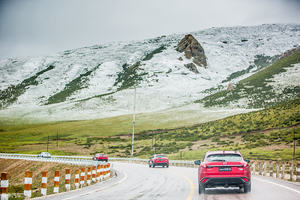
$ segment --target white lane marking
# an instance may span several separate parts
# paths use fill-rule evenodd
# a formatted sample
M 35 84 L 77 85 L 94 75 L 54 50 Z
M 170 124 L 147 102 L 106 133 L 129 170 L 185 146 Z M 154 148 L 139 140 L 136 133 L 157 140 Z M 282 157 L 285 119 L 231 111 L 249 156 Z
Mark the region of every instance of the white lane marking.
M 275 185 L 286 189 L 297 193 L 300 194 L 300 191 L 286 186 L 280 184 L 265 180 L 255 177 L 254 179 L 259 181 Z
M 115 183 L 111 185 L 108 185 L 108 186 L 93 190 L 85 193 L 81 193 L 81 194 L 77 196 L 75 197 L 64 198 L 64 200 L 68 200 L 76 198 L 78 198 L 78 196 L 81 197 L 79 196 L 83 196 L 88 195 L 92 193 L 101 191 L 107 188 L 112 187 L 125 181 L 128 177 L 126 172 L 124 172 L 124 177 L 122 179 Z

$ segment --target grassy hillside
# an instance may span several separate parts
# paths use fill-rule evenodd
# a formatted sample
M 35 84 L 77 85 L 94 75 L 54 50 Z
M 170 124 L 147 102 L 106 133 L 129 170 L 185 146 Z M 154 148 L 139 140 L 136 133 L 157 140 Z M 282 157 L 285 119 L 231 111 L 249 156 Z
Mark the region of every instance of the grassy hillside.
M 281 159 L 291 159 L 292 155 L 293 133 L 295 132 L 296 143 L 298 146 L 296 149 L 296 157 L 300 160 L 300 98 L 280 105 L 263 110 L 228 117 L 223 119 L 186 127 L 176 128 L 180 125 L 179 121 L 172 123 L 166 120 L 171 113 L 162 114 L 150 117 L 141 115 L 137 117 L 138 121 L 136 129 L 135 146 L 135 156 L 146 158 L 154 153 L 167 153 L 171 159 L 192 159 L 201 158 L 207 150 L 239 150 L 251 159 L 270 159 L 274 160 Z M 0 127 L 0 152 L 36 153 L 46 150 L 47 136 L 50 135 L 50 141 L 49 148 L 51 153 L 56 154 L 72 154 L 89 155 L 98 152 L 105 152 L 112 156 L 122 156 L 126 157 L 130 156 L 131 144 L 131 116 L 123 116 L 121 117 L 111 118 L 100 120 L 67 122 L 35 125 L 3 126 Z M 189 120 L 180 122 L 185 125 Z M 59 136 L 57 145 L 57 130 Z
M 195 102 L 202 103 L 207 107 L 214 106 L 227 106 L 231 104 L 235 104 L 238 106 L 245 103 L 247 108 L 262 108 L 271 106 L 294 99 L 300 98 L 300 86 L 286 88 L 281 92 L 276 91 L 269 83 L 271 82 L 270 80 L 274 75 L 279 74 L 286 71 L 286 69 L 293 66 L 293 64 L 300 63 L 300 49 L 299 49 L 290 55 L 278 60 L 270 66 L 264 69 L 241 81 L 237 84 L 233 90 L 229 91 L 225 90 L 215 93 Z

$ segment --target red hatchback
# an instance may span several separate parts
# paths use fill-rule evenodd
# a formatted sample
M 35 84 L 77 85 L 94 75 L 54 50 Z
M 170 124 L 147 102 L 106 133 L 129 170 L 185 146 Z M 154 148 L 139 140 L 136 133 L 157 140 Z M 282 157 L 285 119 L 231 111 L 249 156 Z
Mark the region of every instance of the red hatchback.
M 106 154 L 102 153 L 98 153 L 94 155 L 93 160 L 100 161 L 106 161 L 107 162 L 108 160 L 108 156 Z
M 199 194 L 205 192 L 205 188 L 213 188 L 221 186 L 226 188 L 229 187 L 238 187 L 246 193 L 251 191 L 251 175 L 249 163 L 249 160 L 244 160 L 240 152 L 234 151 L 218 151 L 214 152 L 207 152 L 202 163 L 198 160 L 194 161 L 196 165 L 199 165 L 198 172 Z
M 167 157 L 163 154 L 156 154 L 151 157 L 150 158 L 149 163 L 149 167 L 153 167 L 154 168 L 156 166 L 160 166 L 167 167 L 168 169 L 169 165 L 169 161 Z

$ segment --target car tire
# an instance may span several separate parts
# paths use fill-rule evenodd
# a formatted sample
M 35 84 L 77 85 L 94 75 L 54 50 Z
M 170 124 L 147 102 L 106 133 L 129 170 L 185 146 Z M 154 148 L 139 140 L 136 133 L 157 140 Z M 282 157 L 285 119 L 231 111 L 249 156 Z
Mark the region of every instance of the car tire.
M 155 168 L 155 164 L 152 164 L 152 167 Z
M 251 183 L 247 184 L 244 184 L 244 193 L 252 192 L 251 191 Z
M 167 169 L 169 166 L 170 165 L 166 165 Z
M 204 194 L 205 192 L 205 187 L 203 186 L 199 183 L 199 185 L 198 190 L 199 194 Z

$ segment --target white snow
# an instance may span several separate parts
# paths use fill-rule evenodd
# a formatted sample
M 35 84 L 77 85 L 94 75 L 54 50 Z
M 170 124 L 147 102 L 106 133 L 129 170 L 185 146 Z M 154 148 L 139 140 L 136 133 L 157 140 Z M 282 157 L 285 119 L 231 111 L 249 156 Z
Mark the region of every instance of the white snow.
M 269 79 L 271 82 L 268 83 L 268 85 L 271 85 L 276 92 L 280 94 L 286 88 L 294 87 L 296 86 L 300 86 L 300 63 L 296 64 L 295 64 L 291 67 L 285 68 L 286 70 L 286 72 L 274 75 L 273 78 Z
M 117 91 L 118 85 L 114 86 L 117 74 L 123 70 L 122 65 L 126 63 L 130 65 L 142 60 L 146 54 L 164 45 L 166 49 L 161 53 L 155 54 L 151 60 L 141 62 L 139 73 L 146 72 L 137 89 L 137 104 L 136 108 L 138 113 L 156 112 L 189 104 L 205 96 L 203 90 L 218 86 L 231 73 L 245 69 L 252 63 L 256 55 L 263 54 L 267 56 L 273 56 L 300 45 L 300 25 L 274 24 L 249 27 L 235 27 L 213 28 L 192 33 L 203 47 L 208 60 L 208 68 L 197 67 L 200 73 L 196 74 L 188 70 L 184 65 L 193 61 L 185 58 L 183 53 L 176 52 L 175 47 L 185 34 L 175 34 L 158 38 L 139 41 L 117 42 L 65 51 L 52 56 L 18 59 L 10 59 L 0 60 L 0 91 L 12 85 L 16 85 L 52 64 L 55 68 L 37 77 L 38 85 L 32 85 L 27 88 L 25 93 L 18 97 L 18 100 L 7 108 L 0 111 L 0 118 L 10 117 L 29 118 L 44 120 L 93 119 L 132 113 L 133 95 L 133 88 Z M 84 73 L 94 68 L 100 65 L 95 71 L 88 76 L 81 90 L 76 91 L 63 103 L 44 105 L 50 97 L 64 89 L 67 84 Z M 287 69 L 287 72 L 274 77 L 275 83 L 270 83 L 279 88 L 299 85 L 299 64 L 295 67 Z M 111 92 L 116 92 L 108 96 L 94 97 Z M 179 57 L 183 57 L 183 61 L 178 61 Z M 248 77 L 251 73 L 242 77 Z M 231 81 L 235 83 L 239 79 Z M 79 100 L 90 99 L 83 101 Z

